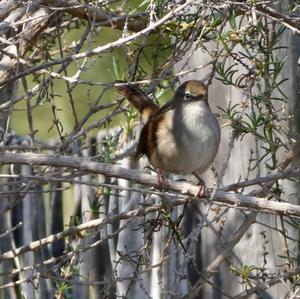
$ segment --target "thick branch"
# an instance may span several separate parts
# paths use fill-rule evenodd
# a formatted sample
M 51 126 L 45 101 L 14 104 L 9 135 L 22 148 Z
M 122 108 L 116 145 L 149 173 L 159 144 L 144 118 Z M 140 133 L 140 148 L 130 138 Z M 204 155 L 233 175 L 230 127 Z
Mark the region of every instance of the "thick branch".
M 235 6 L 235 9 L 238 15 L 239 15 L 250 12 L 253 8 L 257 13 L 280 23 L 297 34 L 300 34 L 300 21 L 298 16 L 293 15 L 290 13 L 286 11 L 281 11 L 277 10 L 271 6 L 268 2 L 261 1 L 265 3 L 261 4 L 258 1 L 258 3 L 252 7 L 253 3 L 249 4 L 246 0 L 241 0 L 238 5 Z M 225 6 L 225 10 L 226 10 L 230 7 L 227 3 Z M 224 8 L 220 10 L 222 11 L 220 12 L 224 12 Z
M 126 23 L 127 29 L 134 32 L 137 32 L 146 28 L 147 26 L 147 20 L 140 18 L 142 17 L 133 16 L 119 15 L 115 13 L 111 13 L 104 11 L 100 10 L 97 6 L 89 4 L 82 4 L 81 2 L 74 0 L 69 1 L 65 0 L 64 1 L 58 0 L 45 0 L 41 2 L 47 6 L 51 9 L 60 8 L 73 16 L 83 19 L 90 20 L 100 23 L 101 26 L 106 26 L 121 30 L 123 30 Z
M 40 9 L 36 11 L 33 11 L 26 17 L 31 18 L 32 16 L 33 20 L 27 23 L 19 41 L 18 51 L 16 45 L 11 45 L 5 48 L 6 55 L 3 55 L 1 60 L 0 75 L 0 80 L 6 79 L 10 77 L 15 73 L 19 63 L 20 63 L 19 58 L 23 57 L 25 54 L 36 41 L 39 37 L 42 32 L 47 28 L 50 16 L 49 10 L 45 9 Z M 6 83 L 14 82 L 16 80 L 10 80 Z M 15 17 L 17 18 L 18 14 L 16 13 Z M 1 104 L 1 98 L 0 101 Z
M 12 0 L 9 0 L 5 1 L 0 1 L 0 19 L 1 21 L 5 18 L 21 4 L 21 1 Z
M 258 12 L 263 14 L 270 18 L 275 20 L 281 23 L 285 26 L 292 30 L 295 33 L 300 34 L 300 26 L 299 17 L 294 18 L 294 17 L 289 16 L 289 14 L 280 12 L 269 6 L 265 5 L 258 5 L 256 9 L 257 9 Z
M 169 180 L 162 185 L 159 185 L 156 177 L 143 173 L 137 170 L 130 170 L 114 165 L 102 163 L 94 162 L 87 159 L 77 158 L 68 156 L 54 155 L 48 155 L 32 153 L 2 153 L 0 156 L 0 163 L 5 164 L 17 164 L 40 165 L 58 167 L 62 167 L 79 170 L 83 172 L 94 174 L 101 174 L 105 176 L 121 178 L 157 188 L 161 188 L 166 190 L 191 196 L 197 193 L 198 187 L 185 182 L 177 182 Z M 265 198 L 261 198 L 235 193 L 221 191 L 217 191 L 213 199 L 213 203 L 221 205 L 229 205 L 238 208 L 254 209 L 266 212 L 277 213 L 288 216 L 300 217 L 300 206 L 288 203 L 272 201 Z M 210 196 L 211 191 L 209 191 L 207 196 Z

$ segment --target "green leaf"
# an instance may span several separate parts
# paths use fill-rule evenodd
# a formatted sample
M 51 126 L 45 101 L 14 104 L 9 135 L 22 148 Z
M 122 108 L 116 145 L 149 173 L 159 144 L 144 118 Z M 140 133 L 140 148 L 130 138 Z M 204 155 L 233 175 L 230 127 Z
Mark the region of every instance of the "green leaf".
M 229 14 L 229 19 L 228 19 L 230 24 L 233 29 L 237 29 L 236 18 L 235 12 L 233 9 Z
M 112 59 L 113 69 L 113 73 L 116 80 L 123 80 L 123 74 L 121 72 L 120 67 L 120 63 L 117 57 L 115 56 L 113 56 Z

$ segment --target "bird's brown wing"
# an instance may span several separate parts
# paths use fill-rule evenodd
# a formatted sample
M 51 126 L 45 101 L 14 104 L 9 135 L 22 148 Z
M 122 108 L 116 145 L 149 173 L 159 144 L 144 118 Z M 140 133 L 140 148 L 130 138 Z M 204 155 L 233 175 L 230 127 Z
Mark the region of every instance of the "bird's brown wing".
M 141 114 L 143 120 L 144 126 L 141 132 L 139 142 L 137 147 L 136 158 L 140 158 L 141 156 L 146 155 L 150 158 L 157 145 L 157 132 L 159 125 L 160 121 L 164 118 L 166 112 L 174 107 L 172 101 L 165 103 L 161 108 L 148 98 L 148 97 L 143 91 L 136 87 L 130 84 L 124 85 L 116 86 L 116 88 L 121 94 L 125 96 L 128 100 Z
M 141 132 L 139 142 L 137 147 L 136 158 L 139 158 L 145 154 L 149 160 L 151 156 L 157 146 L 157 131 L 161 123 L 166 115 L 166 112 L 172 109 L 173 105 L 172 106 L 172 102 L 168 102 L 165 104 L 160 108 L 156 111 L 151 114 L 148 121 L 144 126 Z
M 148 97 L 143 91 L 136 87 L 130 84 L 125 85 L 117 86 L 116 87 L 116 88 L 121 94 L 125 96 L 128 100 L 140 113 L 142 117 L 143 123 L 147 123 L 151 115 L 158 110 L 159 110 L 159 106 L 157 105 L 151 100 Z

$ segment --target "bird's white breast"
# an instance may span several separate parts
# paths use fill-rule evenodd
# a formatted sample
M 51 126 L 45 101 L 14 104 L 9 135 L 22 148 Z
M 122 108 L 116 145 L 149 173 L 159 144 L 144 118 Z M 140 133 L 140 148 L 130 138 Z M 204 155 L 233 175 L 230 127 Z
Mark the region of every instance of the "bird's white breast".
M 195 102 L 187 103 L 167 112 L 169 114 L 164 123 L 157 131 L 157 146 L 156 159 L 160 165 L 153 165 L 165 171 L 180 174 L 188 174 L 193 172 L 202 173 L 209 167 L 217 152 L 220 139 L 220 129 L 217 120 L 206 103 L 197 101 Z

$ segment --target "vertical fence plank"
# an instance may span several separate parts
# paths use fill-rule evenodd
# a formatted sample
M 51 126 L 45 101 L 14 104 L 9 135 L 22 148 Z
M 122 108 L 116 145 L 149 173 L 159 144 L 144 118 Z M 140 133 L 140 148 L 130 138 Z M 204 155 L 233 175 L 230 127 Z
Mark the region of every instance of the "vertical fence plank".
M 279 216 L 261 213 L 256 220 L 264 225 L 254 224 L 234 249 L 230 263 L 239 267 L 256 265 L 262 267 L 265 256 L 268 269 L 283 269 L 285 262 L 280 256 L 284 251 L 284 241 L 280 233 L 265 226 L 277 228 L 281 226 Z M 226 185 L 239 180 L 248 178 L 249 161 L 261 158 L 263 154 L 262 143 L 251 137 L 246 137 L 242 140 L 236 140 L 232 149 L 228 147 L 232 136 L 230 131 L 225 128 L 222 132 L 220 148 L 214 164 L 219 174 L 230 151 L 229 161 L 222 184 Z M 202 269 L 209 265 L 222 247 L 222 243 L 229 239 L 236 227 L 240 225 L 244 218 L 243 212 L 231 209 L 219 223 L 211 225 L 203 229 L 200 236 L 201 246 L 196 253 L 196 262 L 201 258 Z M 299 52 L 299 36 L 293 36 L 291 31 L 286 30 L 279 46 L 289 45 L 291 47 L 282 49 L 278 54 L 282 62 L 287 57 L 287 62 L 281 74 L 281 78 L 289 78 L 289 81 L 285 83 L 283 92 L 287 95 L 289 101 L 288 105 L 295 114 L 292 120 L 292 131 L 299 131 L 298 103 L 299 93 L 297 96 L 295 86 L 299 86 L 299 82 L 296 82 L 296 69 Z M 221 84 L 217 80 L 213 80 L 210 90 L 209 102 L 214 112 L 217 106 L 228 107 L 229 103 L 233 105 L 242 101 L 247 102 L 247 99 L 241 90 Z M 243 290 L 238 278 L 228 269 L 229 263 L 225 262 L 218 272 L 212 275 L 211 281 L 227 294 L 232 296 Z M 193 48 L 190 53 L 187 53 L 188 61 L 184 60 L 175 67 L 179 70 L 186 62 L 186 69 L 193 68 L 208 62 L 210 57 L 200 50 L 193 53 Z M 289 285 L 279 284 L 259 294 L 265 298 L 282 298 L 286 296 Z M 209 284 L 203 284 L 200 295 L 204 298 L 226 298 L 223 294 Z M 283 186 L 288 196 L 287 200 L 295 203 L 299 201 L 296 197 L 300 185 L 285 181 Z M 186 76 L 184 80 L 196 78 L 200 79 L 206 77 L 207 71 L 201 70 Z M 203 177 L 208 185 L 212 187 L 215 182 L 212 173 L 208 171 Z M 251 177 L 266 175 L 265 168 L 257 168 L 252 172 Z M 285 228 L 289 231 L 288 235 L 297 237 L 297 230 L 286 224 Z M 216 216 L 214 210 L 210 210 L 207 221 Z M 212 50 L 217 46 L 212 43 L 206 47 Z M 194 277 L 193 271 L 189 270 L 190 276 Z M 293 248 L 294 255 L 299 248 Z M 217 212 L 222 213 L 223 208 Z M 292 247 L 297 245 L 294 241 Z M 256 295 L 248 297 L 256 298 Z M 288 185 L 293 185 L 291 189 Z

